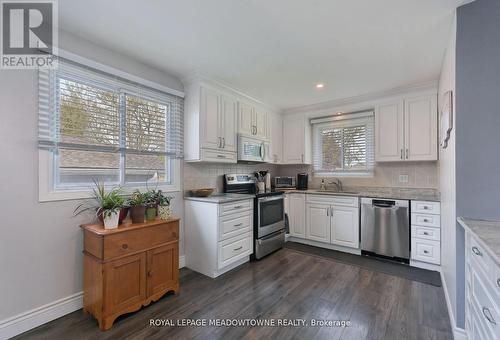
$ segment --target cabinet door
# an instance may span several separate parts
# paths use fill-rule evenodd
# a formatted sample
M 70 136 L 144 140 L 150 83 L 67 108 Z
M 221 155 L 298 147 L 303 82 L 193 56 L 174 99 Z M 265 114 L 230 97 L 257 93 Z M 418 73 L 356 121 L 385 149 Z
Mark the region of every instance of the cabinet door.
M 238 115 L 238 133 L 246 134 L 249 135 L 253 135 L 255 131 L 254 122 L 254 107 L 244 102 L 239 102 Z
M 290 235 L 296 237 L 305 238 L 305 194 L 293 194 L 293 193 L 289 195 L 289 219 Z
M 237 135 L 236 131 L 237 127 L 237 102 L 235 99 L 225 96 L 221 96 L 221 116 L 222 120 L 221 125 L 221 131 L 220 135 L 223 139 L 222 144 L 224 150 L 229 151 L 236 152 L 237 148 Z
M 305 136 L 304 125 L 304 121 L 303 117 L 298 116 L 296 117 L 288 117 L 284 119 L 283 124 L 283 163 L 288 164 L 302 164 L 304 161 Z
M 200 119 L 201 125 L 201 148 L 209 148 L 216 149 L 220 147 L 220 132 L 221 128 L 220 105 L 220 97 L 219 93 L 213 90 L 203 87 L 201 90 L 201 108 L 200 106 L 201 115 Z
M 306 239 L 323 242 L 330 243 L 330 205 L 321 204 L 317 204 L 307 203 L 306 206 Z
M 359 209 L 352 207 L 343 207 L 332 205 L 331 228 L 331 243 L 334 244 L 352 248 L 359 248 Z
M 412 161 L 437 160 L 437 150 L 438 146 L 437 135 L 437 102 L 436 95 L 418 97 L 405 100 L 405 159 Z
M 401 100 L 396 102 L 379 105 L 376 110 L 375 117 L 375 157 L 377 162 L 388 161 L 399 161 L 403 160 L 404 154 L 404 126 L 403 103 Z
M 146 297 L 146 253 L 139 254 L 130 256 L 106 263 L 104 267 L 105 295 L 104 293 L 104 314 L 108 315 L 117 312 L 122 312 L 128 307 L 142 302 Z
M 176 290 L 178 283 L 178 273 L 179 263 L 178 242 L 173 243 L 153 249 L 147 252 L 147 289 L 148 297 L 158 293 L 162 294 L 166 291 L 171 290 Z
M 264 110 L 257 108 L 256 108 L 254 112 L 254 120 L 255 132 L 255 136 L 264 139 L 268 139 L 268 113 Z
M 271 132 L 270 139 L 271 145 L 272 163 L 279 164 L 282 162 L 283 142 L 283 121 L 281 115 L 275 114 L 271 114 Z

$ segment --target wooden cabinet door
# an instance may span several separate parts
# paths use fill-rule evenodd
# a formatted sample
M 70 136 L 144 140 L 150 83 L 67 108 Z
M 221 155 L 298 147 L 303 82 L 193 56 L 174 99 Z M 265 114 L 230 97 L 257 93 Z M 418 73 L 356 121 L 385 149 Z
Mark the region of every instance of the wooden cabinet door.
M 256 108 L 254 112 L 254 122 L 255 130 L 254 128 L 255 135 L 256 137 L 264 139 L 268 139 L 268 114 L 266 111 L 259 108 Z
M 330 205 L 326 204 L 307 203 L 306 206 L 306 239 L 323 242 L 330 243 Z
M 254 135 L 255 128 L 254 125 L 254 108 L 250 105 L 244 102 L 239 102 L 238 113 L 238 133 L 249 135 Z
M 404 126 L 403 101 L 395 101 L 397 102 L 383 104 L 378 106 L 375 113 L 375 158 L 377 162 L 388 161 L 402 161 L 404 158 Z
M 139 304 L 146 298 L 146 253 L 136 254 L 109 262 L 104 265 L 105 294 L 104 295 L 104 313 L 107 315 L 115 313 L 121 313 L 129 307 Z
M 226 151 L 237 152 L 237 102 L 235 99 L 222 95 L 221 98 L 221 132 L 220 134 L 223 139 L 222 144 L 224 150 Z
M 178 261 L 179 257 L 178 250 L 178 242 L 173 243 L 153 249 L 147 252 L 147 291 L 148 297 L 158 293 L 163 293 L 168 290 L 172 290 L 176 289 L 178 282 L 178 271 L 179 265 Z
M 276 114 L 272 114 L 270 121 L 271 121 L 271 132 L 270 136 L 271 148 L 272 163 L 281 164 L 282 160 L 283 148 L 283 121 L 281 115 Z
M 291 193 L 289 196 L 289 219 L 290 235 L 296 237 L 305 238 L 305 195 L 300 193 L 296 194 Z
M 283 124 L 283 163 L 288 164 L 300 164 L 304 163 L 305 134 L 304 127 L 304 119 L 300 115 L 295 117 L 288 117 L 284 119 Z
M 201 125 L 200 127 L 201 131 L 201 148 L 207 148 L 217 149 L 221 146 L 220 137 L 221 124 L 220 109 L 220 96 L 218 92 L 202 86 L 201 91 L 201 104 L 200 111 L 201 117 L 200 121 Z
M 354 207 L 344 207 L 332 205 L 331 228 L 331 243 L 334 244 L 352 248 L 359 248 L 359 209 Z
M 426 161 L 437 160 L 438 141 L 437 140 L 437 99 L 435 94 L 428 96 L 422 96 L 405 100 L 405 160 L 414 161 Z

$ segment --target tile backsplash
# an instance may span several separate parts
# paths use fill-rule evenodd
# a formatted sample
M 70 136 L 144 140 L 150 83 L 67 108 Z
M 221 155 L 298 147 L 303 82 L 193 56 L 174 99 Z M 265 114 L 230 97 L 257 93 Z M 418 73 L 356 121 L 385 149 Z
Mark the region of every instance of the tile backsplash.
M 271 176 L 296 176 L 297 173 L 304 172 L 309 173 L 309 186 L 312 188 L 319 188 L 322 177 L 314 177 L 312 174 L 312 166 L 306 165 L 289 165 L 257 164 L 224 164 L 192 163 L 184 162 L 183 167 L 183 180 L 184 190 L 188 190 L 196 188 L 216 188 L 216 192 L 222 192 L 223 188 L 222 181 L 222 175 L 228 173 L 252 173 L 259 170 L 267 170 L 271 172 Z M 381 187 L 396 188 L 426 188 L 439 189 L 438 176 L 438 162 L 409 162 L 407 163 L 376 163 L 373 177 L 342 177 L 341 180 L 345 186 Z M 404 179 L 407 175 L 407 182 L 400 182 L 400 175 Z M 330 181 L 326 177 L 325 182 Z

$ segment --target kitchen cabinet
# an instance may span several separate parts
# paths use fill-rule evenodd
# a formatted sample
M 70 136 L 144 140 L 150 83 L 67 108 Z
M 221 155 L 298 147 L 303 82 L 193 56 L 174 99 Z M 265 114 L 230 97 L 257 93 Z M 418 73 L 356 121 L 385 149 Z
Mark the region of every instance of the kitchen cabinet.
M 288 196 L 288 213 L 289 223 L 290 235 L 295 237 L 304 238 L 305 236 L 305 194 L 299 193 L 289 193 Z
M 440 202 L 421 201 L 411 200 L 411 258 L 410 265 L 427 269 L 437 269 L 436 266 L 440 265 L 441 245 L 440 236 L 441 232 L 440 227 Z
M 283 160 L 283 120 L 280 114 L 272 114 L 270 119 L 271 125 L 270 133 L 271 151 L 271 163 L 277 164 L 281 164 Z
M 257 106 L 256 106 L 244 101 L 239 101 L 238 112 L 238 133 L 247 135 L 266 140 L 270 139 L 269 138 L 269 116 L 266 110 Z
M 346 207 L 333 205 L 331 211 L 331 243 L 342 246 L 353 248 L 359 248 L 359 207 Z
M 195 161 L 236 163 L 237 139 L 237 117 L 238 103 L 236 98 L 212 86 L 201 83 L 193 83 L 186 87 L 184 128 L 185 136 L 184 143 L 185 161 Z
M 438 143 L 437 136 L 437 96 L 434 94 L 406 98 L 380 104 L 377 106 L 375 114 L 375 158 L 377 162 L 398 161 L 430 161 L 437 160 Z
M 330 223 L 330 205 L 326 204 L 310 203 L 306 203 L 306 233 L 305 238 L 316 241 L 330 243 L 330 230 L 331 232 Z
M 283 164 L 311 164 L 311 152 L 312 154 L 310 125 L 305 116 L 299 115 L 293 116 L 283 118 Z

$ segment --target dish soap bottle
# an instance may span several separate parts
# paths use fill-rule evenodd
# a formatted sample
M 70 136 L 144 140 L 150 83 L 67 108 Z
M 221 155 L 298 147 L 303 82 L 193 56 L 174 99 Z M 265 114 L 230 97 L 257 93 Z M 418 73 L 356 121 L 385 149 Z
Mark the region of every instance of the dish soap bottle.
M 325 191 L 326 189 L 326 187 L 324 179 L 322 179 L 321 182 L 320 189 L 321 191 Z

